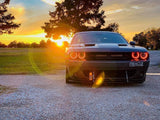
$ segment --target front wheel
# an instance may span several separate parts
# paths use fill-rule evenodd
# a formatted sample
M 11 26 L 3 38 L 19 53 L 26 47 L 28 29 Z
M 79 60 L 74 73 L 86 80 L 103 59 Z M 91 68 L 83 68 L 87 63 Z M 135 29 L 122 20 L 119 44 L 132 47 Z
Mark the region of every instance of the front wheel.
M 69 76 L 69 74 L 67 68 L 66 69 L 66 75 L 65 80 L 66 78 L 66 84 L 67 84 L 71 83 L 69 79 L 70 79 Z
M 143 84 L 146 80 L 146 73 L 143 78 L 143 79 L 140 80 L 136 83 Z

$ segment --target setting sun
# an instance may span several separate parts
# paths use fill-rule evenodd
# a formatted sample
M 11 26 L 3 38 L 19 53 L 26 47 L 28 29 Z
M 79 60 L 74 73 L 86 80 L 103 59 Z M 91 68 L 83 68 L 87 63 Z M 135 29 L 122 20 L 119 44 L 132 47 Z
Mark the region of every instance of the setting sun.
M 68 37 L 63 35 L 60 36 L 60 39 L 56 40 L 55 41 L 52 37 L 51 40 L 52 41 L 54 42 L 58 45 L 56 46 L 62 47 L 64 45 L 63 42 L 67 42 L 70 43 L 72 39 L 73 35 L 73 33 L 70 33 L 70 35 Z
M 63 43 L 64 42 L 60 41 L 55 42 L 58 44 L 56 45 L 60 47 L 63 46 Z

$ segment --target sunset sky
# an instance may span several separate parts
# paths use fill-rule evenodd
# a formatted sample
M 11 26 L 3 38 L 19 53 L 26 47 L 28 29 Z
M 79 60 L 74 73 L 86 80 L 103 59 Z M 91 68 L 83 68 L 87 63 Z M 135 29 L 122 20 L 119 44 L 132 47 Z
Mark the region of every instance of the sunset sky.
M 120 26 L 120 32 L 124 34 L 127 39 L 132 40 L 132 38 L 134 34 L 145 30 L 149 28 L 158 27 L 160 27 L 160 0 L 108 0 L 104 0 L 104 4 L 101 8 L 106 11 L 105 13 L 107 17 L 106 20 L 106 26 L 110 23 L 117 22 Z M 13 40 L 27 42 L 39 42 L 40 40 L 45 39 L 45 35 L 42 29 L 41 28 L 44 24 L 45 21 L 46 23 L 49 19 L 49 11 L 55 11 L 54 4 L 56 0 L 11 0 L 11 2 L 9 6 L 9 10 L 16 18 L 16 22 L 20 23 L 22 24 L 20 28 L 14 31 L 14 34 L 10 35 L 1 35 L 0 38 L 0 42 L 6 43 L 7 44 Z

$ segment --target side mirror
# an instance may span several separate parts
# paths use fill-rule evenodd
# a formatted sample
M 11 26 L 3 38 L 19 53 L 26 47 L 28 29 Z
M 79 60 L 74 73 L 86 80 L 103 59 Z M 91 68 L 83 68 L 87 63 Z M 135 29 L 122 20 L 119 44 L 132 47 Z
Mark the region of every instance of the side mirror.
M 133 40 L 132 42 L 131 40 L 130 45 L 135 46 L 136 44 Z

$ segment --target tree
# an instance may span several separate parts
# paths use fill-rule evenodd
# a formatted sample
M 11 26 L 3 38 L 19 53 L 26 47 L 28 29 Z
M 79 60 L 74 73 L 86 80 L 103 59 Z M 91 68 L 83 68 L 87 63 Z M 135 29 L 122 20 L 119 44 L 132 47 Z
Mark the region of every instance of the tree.
M 38 44 L 35 42 L 34 41 L 31 45 L 32 48 L 39 48 L 39 44 Z
M 40 44 L 39 46 L 42 48 L 45 48 L 47 44 L 46 43 L 44 40 L 42 40 L 41 39 Z
M 133 38 L 133 40 L 138 43 L 138 45 L 142 46 L 147 47 L 147 41 L 146 36 L 144 32 L 140 32 L 142 33 L 136 34 Z
M 46 43 L 47 47 L 50 47 L 52 43 L 52 42 L 49 38 Z
M 133 38 L 133 40 L 137 42 L 138 44 L 139 45 L 147 48 L 154 49 L 155 50 L 160 49 L 160 28 L 156 29 L 151 29 L 147 31 L 143 32 L 140 33 L 135 35 Z
M 4 0 L 4 2 L 0 3 L 0 34 L 11 34 L 12 33 L 12 29 L 16 29 L 16 28 L 20 27 L 20 24 L 17 24 L 12 21 L 16 18 L 11 14 L 7 14 L 8 9 L 7 11 L 7 5 L 9 4 L 10 0 Z
M 8 45 L 8 47 L 13 48 L 17 48 L 17 41 L 13 41 L 9 43 L 11 44 Z
M 31 46 L 31 44 L 30 43 L 26 43 L 25 46 L 25 48 L 30 48 Z
M 149 42 L 150 40 L 150 43 L 152 46 L 154 50 L 160 49 L 159 48 L 160 34 L 160 32 L 158 32 L 158 29 L 153 29 L 149 31 L 148 31 L 146 35 L 146 38 Z
M 17 44 L 17 48 L 27 48 L 26 44 L 23 42 L 18 42 Z
M 101 29 L 104 31 L 108 31 L 117 32 L 118 34 L 119 30 L 119 24 L 115 23 L 113 23 L 109 24 L 106 28 Z
M 159 49 L 160 49 L 160 28 L 158 28 L 157 31 L 157 37 L 158 35 L 157 39 L 157 43 L 156 48 Z
M 118 31 L 118 24 L 111 24 L 107 27 L 106 28 L 104 27 L 105 23 L 105 20 L 103 20 L 107 17 L 103 14 L 106 13 L 102 10 L 100 10 L 100 8 L 103 4 L 103 0 L 64 0 L 64 2 L 60 3 L 57 2 L 55 8 L 56 6 L 56 10 L 54 12 L 50 12 L 49 14 L 51 18 L 50 21 L 45 23 L 45 26 L 42 27 L 47 34 L 47 36 L 45 37 L 56 39 L 58 39 L 62 34 L 68 36 L 71 32 L 76 33 L 74 32 L 86 31 L 90 31 L 92 30 L 97 31 L 101 30 L 106 31 Z
M 4 48 L 8 46 L 0 42 L 0 48 Z

